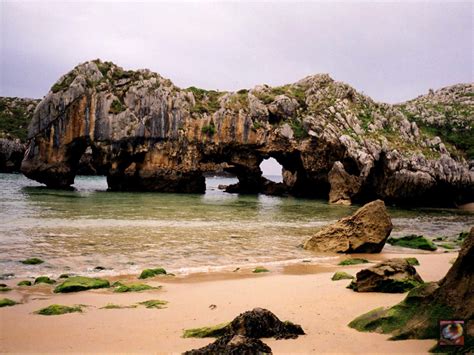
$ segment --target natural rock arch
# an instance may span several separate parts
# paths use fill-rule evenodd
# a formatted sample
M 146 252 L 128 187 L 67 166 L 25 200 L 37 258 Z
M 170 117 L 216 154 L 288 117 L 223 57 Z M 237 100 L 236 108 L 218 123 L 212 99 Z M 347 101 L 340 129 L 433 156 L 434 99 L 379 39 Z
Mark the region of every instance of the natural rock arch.
M 127 71 L 111 63 L 97 60 L 79 65 L 59 80 L 37 107 L 29 128 L 29 147 L 22 164 L 24 175 L 52 187 L 63 188 L 73 184 L 79 159 L 87 148 L 91 148 L 94 168 L 106 173 L 110 190 L 130 190 L 202 193 L 206 189 L 203 173 L 223 169 L 237 175 L 239 183 L 228 189 L 234 192 L 291 194 L 296 196 L 328 198 L 330 191 L 336 202 L 362 201 L 378 197 L 389 203 L 415 202 L 422 204 L 466 202 L 473 200 L 473 174 L 459 152 L 453 146 L 450 153 L 443 144 L 420 132 L 415 122 L 400 107 L 376 103 L 345 84 L 336 82 L 326 75 L 310 76 L 294 84 L 273 88 L 264 85 L 232 93 L 202 90 L 196 88 L 180 89 L 164 78 L 147 70 Z M 263 178 L 259 165 L 264 158 L 274 157 L 283 166 L 283 183 L 276 187 Z M 433 193 L 440 191 L 442 194 L 433 199 Z M 463 90 L 473 89 L 468 85 Z

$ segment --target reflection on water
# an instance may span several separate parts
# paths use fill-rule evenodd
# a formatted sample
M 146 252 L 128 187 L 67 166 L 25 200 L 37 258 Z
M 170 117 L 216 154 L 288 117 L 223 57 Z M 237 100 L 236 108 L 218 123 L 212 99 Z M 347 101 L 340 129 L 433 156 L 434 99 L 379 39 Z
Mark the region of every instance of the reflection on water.
M 99 265 L 112 269 L 109 273 L 135 272 L 148 266 L 163 266 L 171 270 L 200 269 L 224 266 L 276 262 L 317 257 L 311 253 L 298 246 L 319 227 L 353 212 L 358 207 L 332 206 L 323 201 L 263 196 L 242 196 L 225 193 L 217 189 L 217 185 L 234 183 L 236 179 L 220 178 L 208 178 L 206 195 L 108 192 L 105 177 L 76 177 L 75 191 L 60 191 L 47 189 L 20 175 L 0 174 L 0 220 L 0 272 L 15 272 L 19 277 L 42 273 L 57 275 L 68 270 L 84 273 Z M 392 210 L 394 228 L 393 235 L 416 233 L 428 235 L 446 235 L 458 233 L 473 222 L 472 214 L 451 210 Z M 32 256 L 39 256 L 48 262 L 38 266 L 25 266 L 17 261 Z

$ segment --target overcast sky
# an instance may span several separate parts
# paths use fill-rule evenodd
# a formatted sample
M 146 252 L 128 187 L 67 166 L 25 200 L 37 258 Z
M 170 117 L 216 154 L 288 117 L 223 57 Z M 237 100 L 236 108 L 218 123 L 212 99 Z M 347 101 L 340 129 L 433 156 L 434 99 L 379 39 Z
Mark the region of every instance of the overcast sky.
M 240 2 L 174 3 L 152 2 L 27 2 L 1 0 L 1 96 L 42 97 L 59 77 L 79 63 L 96 58 L 113 61 L 127 69 L 149 68 L 169 78 L 178 86 L 187 87 L 192 85 L 210 89 L 235 90 L 263 83 L 278 85 L 296 81 L 309 74 L 328 73 L 337 80 L 346 82 L 379 101 L 399 102 L 450 84 L 473 81 L 473 2 L 455 3 L 404 2 L 395 4 L 383 2 Z

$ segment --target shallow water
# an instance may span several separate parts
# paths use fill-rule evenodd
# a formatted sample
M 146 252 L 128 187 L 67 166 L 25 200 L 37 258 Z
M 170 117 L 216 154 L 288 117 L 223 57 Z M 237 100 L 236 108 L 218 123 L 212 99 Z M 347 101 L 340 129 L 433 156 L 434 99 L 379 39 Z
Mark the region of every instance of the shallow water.
M 330 258 L 304 250 L 298 246 L 319 227 L 353 212 L 358 206 L 331 206 L 324 201 L 261 196 L 240 196 L 219 191 L 217 185 L 235 183 L 235 179 L 215 177 L 206 179 L 207 190 L 204 195 L 181 194 L 108 192 L 105 177 L 76 177 L 75 191 L 60 191 L 48 189 L 20 175 L 12 174 L 0 174 L 0 273 L 14 273 L 18 278 L 43 274 L 55 276 L 68 271 L 84 274 L 94 274 L 93 267 L 98 266 L 109 268 L 100 274 L 135 273 L 146 267 L 164 266 L 169 271 L 182 273 L 265 264 L 279 264 L 297 262 L 307 259 L 323 263 Z M 390 209 L 394 227 L 392 235 L 397 236 L 414 233 L 430 236 L 453 235 L 465 230 L 474 223 L 473 213 L 444 209 L 416 209 L 410 210 Z M 23 265 L 18 261 L 34 256 L 44 259 L 46 263 L 36 266 Z

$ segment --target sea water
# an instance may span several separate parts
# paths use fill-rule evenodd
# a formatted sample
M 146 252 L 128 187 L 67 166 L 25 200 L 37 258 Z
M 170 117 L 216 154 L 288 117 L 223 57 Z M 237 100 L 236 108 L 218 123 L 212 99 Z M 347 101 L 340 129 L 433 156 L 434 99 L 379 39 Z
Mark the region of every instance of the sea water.
M 359 206 L 330 206 L 326 201 L 281 197 L 229 194 L 218 189 L 218 185 L 236 183 L 236 178 L 208 177 L 206 181 L 207 189 L 205 194 L 140 193 L 108 192 L 105 177 L 77 176 L 73 191 L 51 190 L 18 174 L 0 174 L 0 274 L 14 273 L 16 277 L 36 276 L 42 274 L 57 277 L 60 273 L 96 274 L 95 266 L 107 268 L 99 275 L 136 273 L 147 267 L 165 267 L 169 272 L 186 273 L 263 265 L 279 265 L 309 261 L 321 263 L 329 262 L 334 256 L 323 255 L 302 249 L 300 245 L 320 227 L 354 212 Z M 420 209 L 404 210 L 391 208 L 390 212 L 394 226 L 393 237 L 414 233 L 432 236 L 453 235 L 467 229 L 474 221 L 472 213 L 449 209 Z M 29 257 L 38 257 L 45 260 L 45 264 L 30 266 L 18 262 Z

